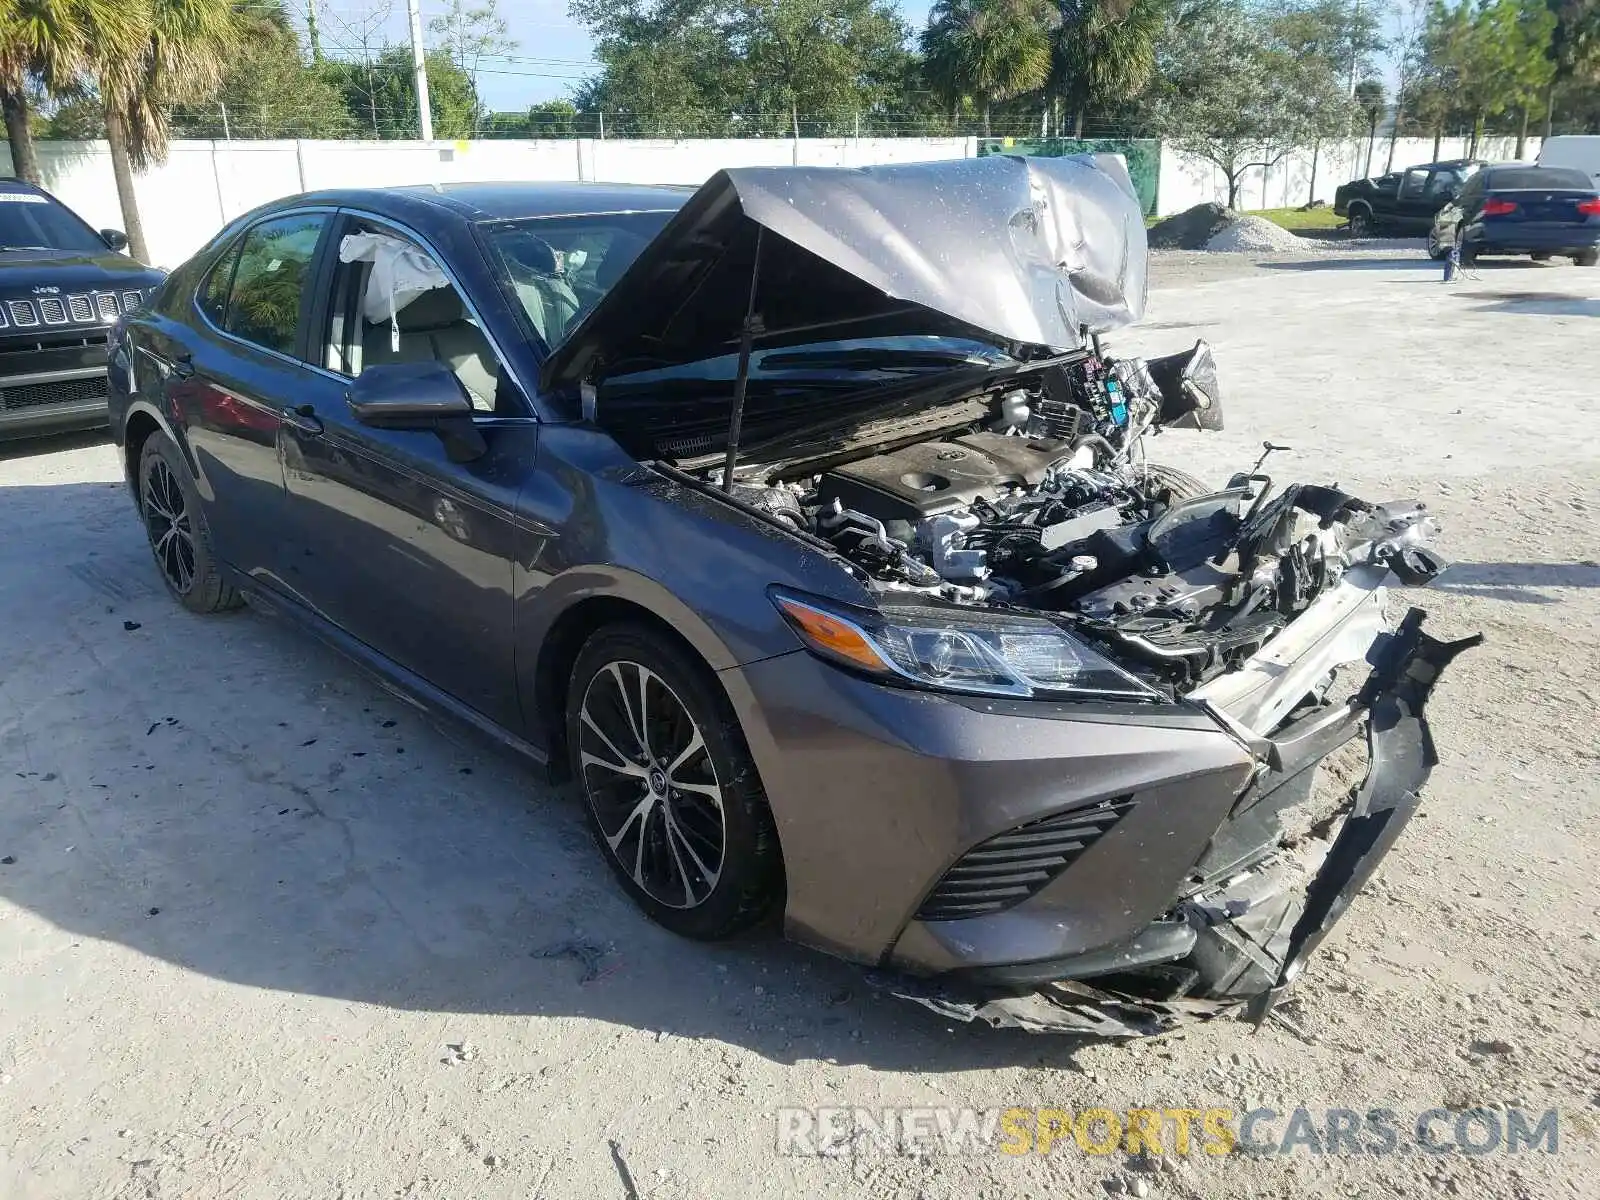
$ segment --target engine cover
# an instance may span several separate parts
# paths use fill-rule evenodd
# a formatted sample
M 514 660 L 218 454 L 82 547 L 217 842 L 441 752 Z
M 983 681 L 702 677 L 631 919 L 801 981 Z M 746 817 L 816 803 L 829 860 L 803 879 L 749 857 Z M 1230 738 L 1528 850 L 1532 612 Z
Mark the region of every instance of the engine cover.
M 968 506 L 977 500 L 994 496 L 1003 487 L 1035 485 L 1042 481 L 1049 466 L 1069 453 L 1069 444 L 1059 439 L 1031 438 L 992 433 L 972 433 L 949 440 L 915 444 L 837 467 L 822 476 L 817 492 L 825 504 L 837 499 L 845 506 L 889 523 L 900 521 L 911 523 Z

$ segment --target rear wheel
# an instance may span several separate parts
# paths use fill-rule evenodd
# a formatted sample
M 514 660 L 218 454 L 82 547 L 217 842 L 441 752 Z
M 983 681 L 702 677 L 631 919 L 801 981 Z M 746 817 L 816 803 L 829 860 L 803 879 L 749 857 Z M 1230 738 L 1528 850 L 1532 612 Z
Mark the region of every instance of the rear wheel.
M 1573 261 L 1576 266 L 1585 267 L 1594 267 L 1600 260 L 1600 250 L 1589 250 L 1573 256 Z
M 1533 262 L 1549 262 L 1554 256 L 1548 252 L 1537 252 L 1530 255 Z
M 176 445 L 163 433 L 151 433 L 141 451 L 139 469 L 139 502 L 155 562 L 169 591 L 183 606 L 197 613 L 211 613 L 239 607 L 243 600 L 221 571 L 213 551 L 208 526 L 187 467 Z
M 1478 255 L 1477 248 L 1468 243 L 1464 242 L 1460 244 L 1460 261 L 1463 266 L 1471 266 L 1477 261 Z
M 603 855 L 626 891 L 652 919 L 679 935 L 706 940 L 729 936 L 759 921 L 782 892 L 782 869 L 777 837 L 757 773 L 732 708 L 707 669 L 669 639 L 643 625 L 621 624 L 601 628 L 580 651 L 568 689 L 567 731 L 573 774 L 583 790 L 591 829 Z

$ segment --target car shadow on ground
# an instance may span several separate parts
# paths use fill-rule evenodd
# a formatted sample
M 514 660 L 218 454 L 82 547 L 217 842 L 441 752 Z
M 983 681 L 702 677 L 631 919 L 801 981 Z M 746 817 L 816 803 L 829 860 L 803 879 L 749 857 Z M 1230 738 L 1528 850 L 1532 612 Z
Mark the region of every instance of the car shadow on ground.
M 1392 271 L 1398 269 L 1409 269 L 1436 275 L 1442 272 L 1441 264 L 1422 255 L 1414 255 L 1404 252 L 1396 252 L 1393 256 L 1337 257 L 1330 255 L 1320 258 L 1285 261 L 1262 261 L 1260 266 L 1262 270 L 1300 272 L 1347 271 Z
M 1070 1068 L 1081 1040 L 954 1024 L 870 987 L 863 969 L 787 943 L 771 928 L 715 945 L 681 940 L 649 922 L 623 897 L 592 844 L 577 800 L 459 726 L 426 716 L 305 634 L 252 611 L 199 618 L 166 596 L 120 486 L 104 483 L 0 488 L 14 533 L 0 549 L 0 724 L 0 898 L 44 921 L 5 921 L 8 958 L 69 995 L 71 971 L 105 969 L 91 938 L 233 985 L 417 1011 L 590 1018 L 657 1036 L 724 1040 L 783 1063 L 816 1058 L 892 1070 L 953 1071 L 1021 1064 Z M 255 1005 L 241 993 L 241 1020 Z
M 1477 301 L 1489 301 L 1478 306 L 1472 311 L 1533 315 L 1586 317 L 1600 317 L 1600 299 L 1575 296 L 1558 292 L 1503 292 L 1464 293 L 1464 297 Z
M 0 441 L 0 462 L 16 460 L 57 453 L 63 453 L 107 444 L 111 441 L 108 428 L 101 427 L 96 429 L 63 433 L 33 438 L 21 438 Z

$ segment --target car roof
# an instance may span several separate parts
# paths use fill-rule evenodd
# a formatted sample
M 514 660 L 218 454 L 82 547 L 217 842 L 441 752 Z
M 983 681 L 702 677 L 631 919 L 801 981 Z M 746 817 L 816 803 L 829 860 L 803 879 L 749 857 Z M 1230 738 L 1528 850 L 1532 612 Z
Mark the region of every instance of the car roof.
M 682 206 L 695 189 L 688 187 L 568 182 L 507 181 L 497 182 L 427 184 L 377 188 L 324 190 L 288 198 L 282 204 L 328 203 L 365 209 L 377 215 L 422 220 L 448 213 L 472 221 L 652 210 L 674 211 Z

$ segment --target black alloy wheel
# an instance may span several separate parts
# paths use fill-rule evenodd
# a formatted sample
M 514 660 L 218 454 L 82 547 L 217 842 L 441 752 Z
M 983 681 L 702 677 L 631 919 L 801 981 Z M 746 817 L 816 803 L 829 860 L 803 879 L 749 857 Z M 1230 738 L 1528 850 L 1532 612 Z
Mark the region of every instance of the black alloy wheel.
M 141 496 L 150 543 L 158 565 L 169 587 L 181 597 L 191 594 L 195 583 L 196 565 L 194 534 L 186 498 L 171 468 L 161 455 L 148 456 L 142 481 Z
M 678 695 L 650 669 L 634 661 L 613 661 L 589 680 L 580 711 L 579 752 L 586 788 L 607 845 L 628 872 L 634 884 L 659 903 L 674 908 L 694 908 L 716 888 L 727 849 L 722 790 L 703 735 Z
M 568 738 L 574 776 L 583 789 L 592 830 L 613 871 L 636 902 L 655 920 L 682 935 L 705 939 L 726 936 L 757 921 L 781 890 L 781 870 L 775 833 L 753 763 L 719 684 L 683 650 L 644 628 L 614 625 L 594 635 L 579 656 L 569 691 Z
M 186 465 L 175 444 L 163 434 L 153 432 L 142 447 L 139 464 L 139 505 L 156 565 L 168 589 L 184 607 L 201 614 L 236 608 L 242 603 L 240 595 L 221 572 L 212 550 L 209 531 Z

